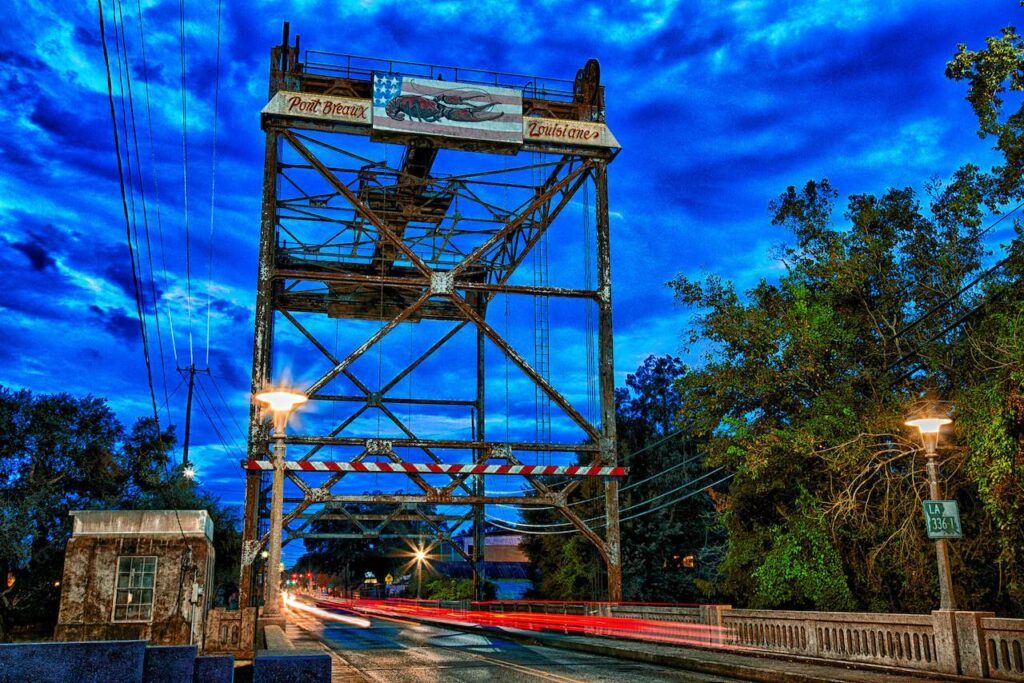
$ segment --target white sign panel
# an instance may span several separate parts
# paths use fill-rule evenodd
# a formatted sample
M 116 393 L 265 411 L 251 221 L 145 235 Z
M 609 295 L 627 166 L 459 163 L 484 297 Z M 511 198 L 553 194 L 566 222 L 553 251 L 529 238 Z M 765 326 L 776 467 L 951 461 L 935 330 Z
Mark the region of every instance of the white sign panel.
M 262 113 L 347 123 L 371 125 L 371 101 L 318 94 L 283 91 L 278 91 L 268 104 L 263 108 Z
M 610 148 L 620 148 L 619 144 L 606 125 L 600 123 L 533 117 L 523 117 L 523 137 L 525 142 L 539 141 L 571 145 L 592 146 Z

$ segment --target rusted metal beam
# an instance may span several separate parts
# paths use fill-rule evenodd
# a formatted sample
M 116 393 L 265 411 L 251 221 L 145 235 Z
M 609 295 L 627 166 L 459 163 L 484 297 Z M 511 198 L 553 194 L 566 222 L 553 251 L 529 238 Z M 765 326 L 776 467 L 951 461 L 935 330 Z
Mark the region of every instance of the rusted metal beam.
M 475 325 L 526 374 L 575 422 L 595 441 L 599 438 L 598 433 L 594 426 L 584 417 L 543 377 L 484 320 L 462 297 L 453 293 L 450 298 L 469 320 Z
M 611 261 L 607 174 L 607 165 L 599 161 L 595 166 L 594 176 L 596 192 L 596 237 L 598 289 L 600 293 L 598 323 L 598 368 L 601 420 L 601 460 L 607 466 L 614 466 L 617 462 L 617 444 L 614 390 L 614 369 L 612 328 Z M 605 535 L 608 588 L 608 601 L 622 601 L 622 579 L 619 520 L 618 483 L 607 479 L 606 484 L 606 528 Z
M 305 393 L 309 396 L 313 396 L 328 383 L 385 336 L 397 327 L 400 323 L 418 310 L 431 296 L 429 289 L 412 304 L 375 333 L 361 345 L 333 368 L 306 389 Z
M 352 503 L 370 504 L 381 503 L 404 504 L 421 503 L 419 504 L 469 505 L 480 504 L 485 505 L 498 504 L 556 506 L 562 502 L 556 497 L 488 495 L 490 496 L 462 496 L 437 493 L 427 494 L 332 494 L 316 502 L 321 503 L 341 504 Z M 299 504 L 305 502 L 304 498 L 286 497 L 283 502 L 290 504 Z
M 589 169 L 590 161 L 583 163 L 577 168 L 555 182 L 538 195 L 519 216 L 476 248 L 453 268 L 449 272 L 455 277 L 471 265 L 496 244 L 521 228 L 524 222 L 539 208 L 547 201 L 582 173 Z
M 432 270 L 382 221 L 343 183 L 320 162 L 318 158 L 309 151 L 293 133 L 286 129 L 281 134 L 298 153 L 317 169 L 317 170 L 332 187 L 349 201 L 359 214 L 376 228 L 395 248 L 409 259 L 410 263 L 428 278 Z
M 433 405 L 456 406 L 475 406 L 475 401 L 469 400 L 441 399 L 413 398 L 406 398 L 379 396 L 379 402 L 384 403 L 411 405 Z M 368 399 L 366 396 L 356 396 L 334 395 L 320 393 L 316 395 L 317 400 L 339 402 L 366 403 Z
M 402 514 L 395 516 L 379 514 L 341 514 L 334 512 L 326 512 L 335 508 L 324 508 L 324 514 L 315 513 L 307 515 L 301 515 L 302 518 L 317 519 L 325 521 L 380 521 L 385 520 L 399 522 L 420 521 L 421 516 L 413 513 Z M 434 520 L 440 522 L 465 521 L 465 515 L 430 515 Z
M 322 270 L 315 272 L 283 268 L 275 270 L 275 276 L 282 279 L 331 282 L 346 282 L 413 289 L 421 289 L 427 284 L 422 281 L 390 276 L 378 276 L 359 273 L 351 273 Z M 555 287 L 546 287 L 527 285 L 514 285 L 456 280 L 453 285 L 453 289 L 500 293 L 598 299 L 599 295 L 597 290 Z
M 434 439 L 407 439 L 389 438 L 392 447 L 410 447 L 421 448 L 425 446 L 441 449 L 490 449 L 496 446 L 507 446 L 513 450 L 530 451 L 590 452 L 599 452 L 599 446 L 593 443 L 565 444 L 560 443 L 504 442 L 488 442 L 468 440 Z M 368 439 L 359 437 L 332 437 L 288 435 L 284 438 L 287 444 L 298 444 L 328 446 L 365 446 Z

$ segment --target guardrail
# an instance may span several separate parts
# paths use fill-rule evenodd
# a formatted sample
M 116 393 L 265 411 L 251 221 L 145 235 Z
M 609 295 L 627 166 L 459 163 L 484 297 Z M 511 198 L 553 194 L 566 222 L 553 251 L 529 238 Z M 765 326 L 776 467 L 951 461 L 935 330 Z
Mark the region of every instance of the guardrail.
M 935 611 L 930 614 L 887 614 L 734 609 L 726 605 L 670 605 L 590 602 L 494 601 L 468 604 L 461 609 L 502 613 L 526 612 L 550 615 L 596 617 L 627 620 L 637 637 L 649 632 L 652 639 L 664 640 L 655 622 L 688 623 L 716 628 L 718 635 L 706 639 L 709 646 L 728 646 L 849 663 L 895 667 L 925 672 L 951 673 L 1024 683 L 1024 619 L 997 619 L 991 612 Z M 595 625 L 575 630 L 588 635 L 617 635 L 596 618 Z M 553 629 L 566 622 L 553 621 Z

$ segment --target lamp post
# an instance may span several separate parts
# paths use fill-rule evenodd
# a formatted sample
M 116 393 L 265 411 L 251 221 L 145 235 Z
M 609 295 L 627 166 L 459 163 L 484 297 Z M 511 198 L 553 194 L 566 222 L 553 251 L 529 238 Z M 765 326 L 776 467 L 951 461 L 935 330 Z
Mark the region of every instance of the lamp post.
M 269 543 L 269 555 L 266 567 L 265 595 L 263 616 L 273 618 L 281 617 L 279 601 L 280 589 L 283 504 L 284 468 L 286 447 L 284 442 L 287 419 L 294 408 L 308 400 L 305 395 L 283 391 L 268 391 L 256 395 L 256 399 L 265 404 L 272 411 L 274 431 L 273 436 L 273 469 L 271 511 L 271 525 Z
M 414 553 L 417 569 L 417 599 L 421 599 L 422 595 L 422 568 L 427 556 L 427 552 L 422 547 L 418 547 Z
M 929 495 L 931 500 L 940 500 L 942 496 L 940 488 L 939 475 L 939 468 L 936 449 L 940 430 L 943 425 L 949 424 L 953 421 L 947 418 L 925 417 L 906 421 L 907 426 L 918 427 L 923 442 L 927 461 L 926 465 L 929 487 Z M 953 592 L 947 541 L 945 538 L 936 538 L 935 542 L 940 594 L 940 610 L 956 610 Z

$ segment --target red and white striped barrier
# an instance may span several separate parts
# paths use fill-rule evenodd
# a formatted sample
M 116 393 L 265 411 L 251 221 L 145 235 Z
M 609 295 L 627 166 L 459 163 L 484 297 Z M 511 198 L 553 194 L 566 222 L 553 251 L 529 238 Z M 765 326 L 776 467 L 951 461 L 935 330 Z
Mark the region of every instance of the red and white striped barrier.
M 395 462 L 351 462 L 309 461 L 285 461 L 285 470 L 311 472 L 350 472 L 373 473 L 477 475 L 548 475 L 624 477 L 627 473 L 626 467 L 587 466 L 492 465 L 472 464 L 399 463 Z M 273 463 L 268 460 L 244 460 L 241 465 L 248 470 L 273 470 Z

